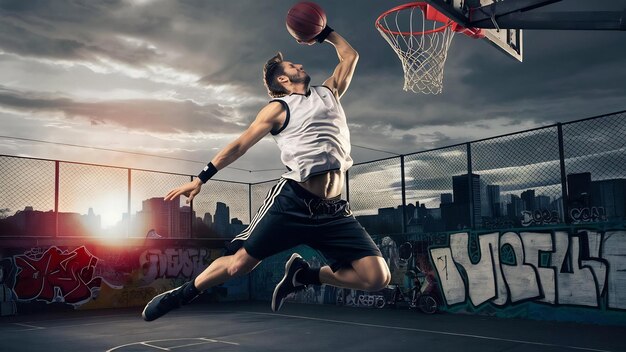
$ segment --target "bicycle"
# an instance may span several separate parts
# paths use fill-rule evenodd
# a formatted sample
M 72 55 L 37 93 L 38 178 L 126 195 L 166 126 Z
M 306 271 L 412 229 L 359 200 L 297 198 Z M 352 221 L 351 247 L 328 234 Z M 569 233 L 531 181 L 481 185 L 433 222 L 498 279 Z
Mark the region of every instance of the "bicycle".
M 410 310 L 417 308 L 425 314 L 435 314 L 438 310 L 438 302 L 434 295 L 424 291 L 429 284 L 427 281 L 426 275 L 414 262 L 413 267 L 404 274 L 413 282 L 413 286 L 408 290 L 403 292 L 400 285 L 389 285 L 388 288 L 393 290 L 388 305 L 397 307 L 398 303 L 407 304 Z M 399 258 L 408 264 L 413 255 L 413 249 L 410 242 L 406 242 L 399 247 Z

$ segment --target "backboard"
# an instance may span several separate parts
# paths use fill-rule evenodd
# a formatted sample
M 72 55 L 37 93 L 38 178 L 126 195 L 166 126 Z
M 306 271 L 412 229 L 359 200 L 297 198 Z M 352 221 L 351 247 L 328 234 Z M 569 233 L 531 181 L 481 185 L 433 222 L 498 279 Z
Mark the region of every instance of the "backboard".
M 468 24 L 472 21 L 472 13 L 481 12 L 482 17 L 492 15 L 484 11 L 493 11 L 494 7 L 489 7 L 485 9 L 479 9 L 483 6 L 505 3 L 505 0 L 424 0 L 451 19 L 465 27 L 472 27 Z M 523 52 L 522 48 L 523 34 L 521 29 L 498 29 L 497 22 L 493 22 L 496 29 L 482 29 L 485 35 L 484 39 L 508 55 L 520 61 L 523 61 Z

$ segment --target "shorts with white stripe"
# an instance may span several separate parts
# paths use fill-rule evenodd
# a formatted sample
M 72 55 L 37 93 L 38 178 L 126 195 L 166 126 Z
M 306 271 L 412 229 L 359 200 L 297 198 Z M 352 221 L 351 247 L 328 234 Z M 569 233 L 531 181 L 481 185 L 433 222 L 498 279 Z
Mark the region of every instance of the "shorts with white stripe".
M 331 268 L 335 271 L 342 267 L 347 266 L 354 260 L 369 256 L 382 256 L 378 248 L 364 228 L 357 221 L 350 210 L 349 203 L 338 198 L 328 199 L 319 198 L 300 186 L 296 181 L 281 178 L 277 184 L 270 190 L 258 212 L 253 218 L 249 226 L 233 239 L 231 249 L 243 246 L 250 255 L 258 260 L 262 260 L 270 256 L 299 245 L 307 245 L 319 251 L 329 261 Z

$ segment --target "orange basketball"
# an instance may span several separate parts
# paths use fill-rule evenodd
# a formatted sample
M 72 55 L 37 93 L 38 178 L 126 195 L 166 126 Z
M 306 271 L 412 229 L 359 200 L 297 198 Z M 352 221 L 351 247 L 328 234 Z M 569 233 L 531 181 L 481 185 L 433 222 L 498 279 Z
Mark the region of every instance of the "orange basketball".
M 304 1 L 305 2 L 300 2 L 291 7 L 287 14 L 286 23 L 287 29 L 292 36 L 296 39 L 303 42 L 309 42 L 321 32 L 326 27 L 326 15 L 323 9 L 318 5 L 312 2 Z

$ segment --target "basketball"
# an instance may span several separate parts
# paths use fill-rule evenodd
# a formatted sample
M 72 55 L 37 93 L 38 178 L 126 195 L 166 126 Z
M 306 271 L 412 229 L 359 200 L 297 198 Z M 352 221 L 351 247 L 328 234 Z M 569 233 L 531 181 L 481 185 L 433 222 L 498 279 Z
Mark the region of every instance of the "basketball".
M 318 5 L 312 2 L 303 1 L 296 4 L 288 10 L 286 21 L 287 31 L 297 40 L 304 42 L 309 42 L 321 32 L 326 27 L 326 15 L 323 9 Z

